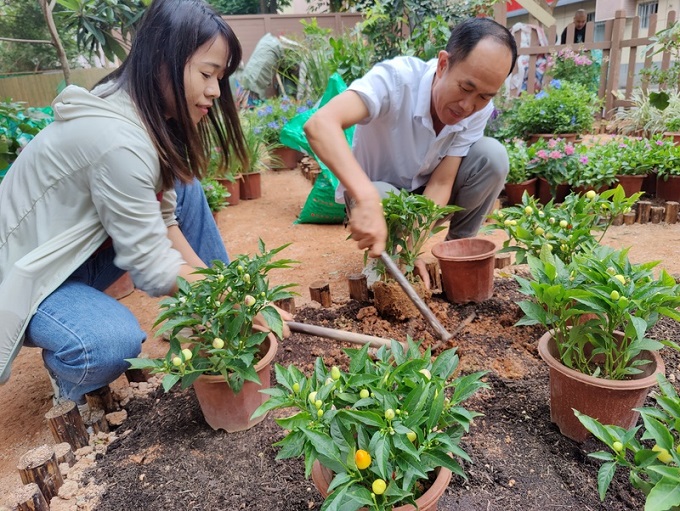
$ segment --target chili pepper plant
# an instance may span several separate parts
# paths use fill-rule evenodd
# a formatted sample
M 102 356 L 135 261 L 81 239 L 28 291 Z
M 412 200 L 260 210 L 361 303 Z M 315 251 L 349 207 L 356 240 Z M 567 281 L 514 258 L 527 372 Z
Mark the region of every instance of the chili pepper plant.
M 598 491 L 602 501 L 618 468 L 622 468 L 628 471 L 631 484 L 646 495 L 645 511 L 664 511 L 677 508 L 680 504 L 680 398 L 672 385 L 661 375 L 657 375 L 660 393 L 653 395 L 655 406 L 636 409 L 642 417 L 643 424 L 627 430 L 617 426 L 604 425 L 595 419 L 575 411 L 579 420 L 591 433 L 608 447 L 610 451 L 598 451 L 588 455 L 593 458 L 604 461 L 598 472 Z
M 180 381 L 183 389 L 189 387 L 201 374 L 222 375 L 234 392 L 239 392 L 245 380 L 260 383 L 254 368 L 260 346 L 267 336 L 267 332 L 253 330 L 254 324 L 261 324 L 281 338 L 283 333 L 283 321 L 273 302 L 293 295 L 288 289 L 296 284 L 270 285 L 267 274 L 272 270 L 291 267 L 296 261 L 288 259 L 273 259 L 286 245 L 267 251 L 263 241 L 259 240 L 259 254 L 252 256 L 240 255 L 228 264 L 215 260 L 210 268 L 195 270 L 202 278 L 193 282 L 178 277 L 179 290 L 175 295 L 160 302 L 161 313 L 154 326 L 162 325 L 157 333 L 170 332 L 170 345 L 165 358 L 153 359 L 137 358 L 128 360 L 132 368 L 150 369 L 152 373 L 165 373 L 162 385 L 166 391 Z
M 552 200 L 544 206 L 535 198 L 525 193 L 521 204 L 495 211 L 489 216 L 490 222 L 482 230 L 486 232 L 501 229 L 509 236 L 503 243 L 502 252 L 515 252 L 516 263 L 521 264 L 526 261 L 528 255 L 538 257 L 544 245 L 567 264 L 576 253 L 587 251 L 596 246 L 608 229 L 615 216 L 628 212 L 642 194 L 638 193 L 626 198 L 622 186 L 598 194 L 592 190 L 584 194 L 569 194 L 562 203 L 556 206 Z
M 403 271 L 408 279 L 415 280 L 414 271 L 417 260 L 422 253 L 423 246 L 429 238 L 447 227 L 443 224 L 449 217 L 463 208 L 454 205 L 440 206 L 426 196 L 402 190 L 398 193 L 389 192 L 387 197 L 382 200 L 383 207 L 388 233 L 385 250 Z M 378 260 L 376 264 L 376 270 L 383 280 L 387 279 L 388 273 L 383 263 Z
M 275 365 L 277 387 L 261 391 L 272 396 L 255 412 L 254 417 L 273 409 L 293 409 L 292 415 L 275 420 L 287 432 L 285 437 L 274 445 L 282 448 L 276 458 L 283 459 L 304 456 L 305 473 L 308 478 L 316 459 L 335 474 L 322 510 L 336 510 L 353 511 L 364 506 L 372 510 L 384 511 L 401 504 L 415 504 L 422 482 L 438 467 L 445 467 L 465 478 L 459 459 L 471 461 L 459 444 L 462 435 L 468 432 L 473 419 L 480 415 L 463 407 L 462 403 L 480 389 L 488 387 L 482 382 L 483 372 L 452 378 L 459 364 L 455 348 L 444 351 L 433 362 L 429 348 L 421 353 L 418 345 L 409 338 L 407 348 L 393 340 L 390 348 L 381 347 L 373 359 L 368 352 L 368 344 L 361 349 L 345 349 L 350 359 L 348 372 L 335 366 L 328 370 L 321 358 L 316 359 L 313 375 L 307 377 L 298 367 Z

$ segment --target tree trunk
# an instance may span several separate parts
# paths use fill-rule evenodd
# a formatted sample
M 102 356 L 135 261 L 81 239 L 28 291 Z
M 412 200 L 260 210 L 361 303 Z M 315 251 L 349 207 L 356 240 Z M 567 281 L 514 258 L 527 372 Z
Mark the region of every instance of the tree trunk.
M 52 13 L 55 4 L 55 0 L 51 0 L 48 4 L 48 0 L 39 0 L 40 5 L 46 22 L 61 65 L 64 76 L 64 79 L 67 85 L 71 85 L 70 69 L 64 48 L 58 34 Z

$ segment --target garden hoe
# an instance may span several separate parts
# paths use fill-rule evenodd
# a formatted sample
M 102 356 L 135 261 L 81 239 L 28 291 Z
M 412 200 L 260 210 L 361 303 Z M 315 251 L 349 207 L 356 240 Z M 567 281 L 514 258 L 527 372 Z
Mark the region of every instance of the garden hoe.
M 386 251 L 382 251 L 380 257 L 391 277 L 393 277 L 403 289 L 405 293 L 432 327 L 442 342 L 448 342 L 453 336 L 443 326 L 438 320 L 423 300 L 417 293 L 392 259 Z M 346 207 L 345 209 L 348 220 L 350 216 L 350 211 L 354 204 L 354 200 L 345 192 L 344 196 Z

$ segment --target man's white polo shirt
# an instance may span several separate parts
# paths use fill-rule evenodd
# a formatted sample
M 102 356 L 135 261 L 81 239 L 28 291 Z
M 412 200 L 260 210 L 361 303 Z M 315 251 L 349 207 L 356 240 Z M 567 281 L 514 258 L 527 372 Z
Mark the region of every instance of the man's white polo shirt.
M 370 115 L 356 127 L 353 140 L 353 153 L 371 181 L 385 181 L 400 189 L 414 190 L 426 184 L 430 175 L 445 155 L 465 157 L 471 145 L 482 137 L 486 123 L 494 108 L 491 102 L 482 110 L 454 125 L 444 127 L 438 136 L 435 133 L 430 112 L 431 90 L 437 62 L 436 58 L 427 62 L 413 57 L 399 57 L 377 64 L 363 77 L 353 82 L 348 89 L 357 92 L 367 106 Z M 340 184 L 336 191 L 336 200 L 342 201 L 344 187 Z

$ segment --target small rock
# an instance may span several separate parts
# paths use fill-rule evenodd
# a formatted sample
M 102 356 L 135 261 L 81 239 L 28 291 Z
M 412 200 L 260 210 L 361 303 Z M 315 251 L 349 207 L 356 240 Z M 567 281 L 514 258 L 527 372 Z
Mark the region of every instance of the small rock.
M 64 482 L 64 484 L 59 488 L 58 492 L 58 496 L 63 499 L 68 500 L 72 499 L 77 493 L 79 489 L 79 486 L 77 482 L 70 480 Z
M 92 453 L 93 451 L 93 447 L 91 446 L 86 446 L 76 450 L 75 455 L 78 457 L 84 457 Z
M 117 427 L 121 425 L 127 418 L 127 411 L 122 409 L 121 411 L 109 413 L 105 417 L 110 426 Z
M 68 474 L 71 468 L 68 463 L 61 463 L 63 464 L 59 464 L 59 470 L 63 477 L 66 477 Z
M 63 499 L 58 496 L 56 496 L 51 499 L 49 506 L 50 511 L 78 511 L 78 507 L 76 502 L 68 500 Z

